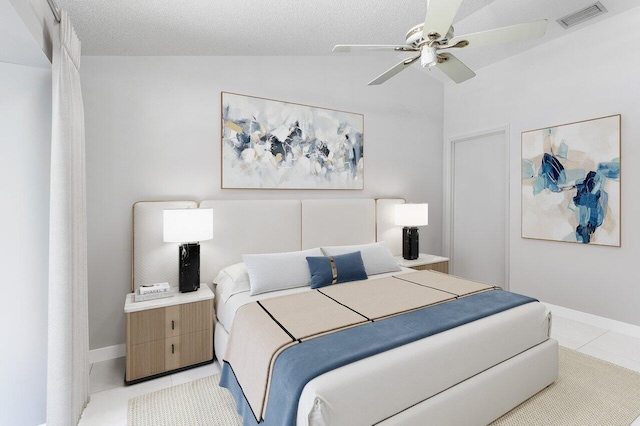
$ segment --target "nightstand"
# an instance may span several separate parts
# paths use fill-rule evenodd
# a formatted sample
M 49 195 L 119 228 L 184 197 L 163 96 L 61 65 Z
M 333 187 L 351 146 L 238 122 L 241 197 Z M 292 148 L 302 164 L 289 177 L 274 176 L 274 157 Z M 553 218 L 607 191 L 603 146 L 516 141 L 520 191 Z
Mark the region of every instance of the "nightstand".
M 400 256 L 395 256 L 395 259 L 400 266 L 418 270 L 432 270 L 449 274 L 449 258 L 420 253 L 418 259 L 412 260 L 407 260 Z
M 131 384 L 213 362 L 213 324 L 214 294 L 206 284 L 202 284 L 196 292 L 181 293 L 174 289 L 175 295 L 171 297 L 135 303 L 133 293 L 127 295 L 124 308 L 126 316 L 126 363 L 125 384 Z

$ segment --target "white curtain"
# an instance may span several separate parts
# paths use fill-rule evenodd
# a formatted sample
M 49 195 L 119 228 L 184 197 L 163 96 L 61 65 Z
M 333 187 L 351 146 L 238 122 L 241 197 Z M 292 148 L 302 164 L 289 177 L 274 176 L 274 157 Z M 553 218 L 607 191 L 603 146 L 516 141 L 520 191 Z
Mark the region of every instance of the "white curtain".
M 77 424 L 89 398 L 88 385 L 88 314 L 86 215 L 85 154 L 84 113 L 79 71 L 80 61 L 80 42 L 76 35 L 68 15 L 61 9 L 61 21 L 58 27 L 58 37 L 54 37 L 52 65 L 53 72 L 51 172 L 50 193 L 49 292 L 47 407 L 47 426 L 64 426 Z

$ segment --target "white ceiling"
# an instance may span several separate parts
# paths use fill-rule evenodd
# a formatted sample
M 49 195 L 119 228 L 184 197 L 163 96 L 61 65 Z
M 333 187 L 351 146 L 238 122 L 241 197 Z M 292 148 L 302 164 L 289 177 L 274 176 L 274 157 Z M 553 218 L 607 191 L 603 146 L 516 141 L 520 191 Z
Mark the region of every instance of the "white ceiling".
M 489 29 L 542 19 L 548 19 L 548 24 L 545 36 L 539 39 L 502 45 L 492 46 L 466 50 L 456 51 L 455 55 L 471 68 L 476 70 L 557 38 L 638 6 L 638 0 L 599 0 L 608 9 L 607 13 L 567 30 L 560 26 L 556 20 L 596 2 L 598 0 L 497 0 L 490 5 L 456 23 L 455 28 L 456 35 L 461 35 Z M 620 34 L 604 34 L 601 36 L 613 39 Z
M 388 0 L 270 0 L 216 1 L 204 0 L 58 0 L 60 6 L 68 11 L 83 45 L 83 55 L 138 55 L 142 56 L 189 55 L 270 55 L 275 56 L 306 55 L 330 55 L 334 44 L 402 44 L 408 29 L 425 20 L 427 0 L 392 1 Z M 555 20 L 589 4 L 596 0 L 464 0 L 454 23 L 456 35 L 545 18 L 549 19 L 547 34 L 538 40 L 457 52 L 457 56 L 475 70 L 565 34 L 573 30 L 637 6 L 639 0 L 601 0 L 610 13 L 569 30 L 564 30 Z M 389 56 L 389 67 L 398 62 L 396 54 L 378 53 Z M 372 77 L 385 70 L 372 70 Z

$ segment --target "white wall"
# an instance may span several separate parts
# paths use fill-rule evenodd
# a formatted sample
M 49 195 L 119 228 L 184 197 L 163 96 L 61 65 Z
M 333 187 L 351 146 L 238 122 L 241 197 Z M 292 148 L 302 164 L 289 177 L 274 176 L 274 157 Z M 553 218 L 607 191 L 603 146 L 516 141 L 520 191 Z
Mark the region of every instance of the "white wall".
M 40 51 L 44 53 L 49 63 L 52 58 L 52 39 L 51 35 L 54 30 L 55 24 L 55 19 L 49 6 L 47 0 L 8 0 L 13 6 L 20 17 L 25 27 L 32 35 L 33 40 L 39 46 Z
M 479 71 L 477 77 L 462 85 L 445 85 L 445 141 L 470 133 L 510 125 L 510 249 L 510 282 L 512 291 L 530 295 L 554 304 L 640 326 L 640 288 L 637 267 L 640 250 L 640 225 L 637 219 L 640 208 L 640 198 L 637 186 L 640 181 L 640 126 L 638 103 L 640 96 L 640 55 L 636 52 L 640 41 L 640 7 L 620 14 Z M 520 136 L 523 131 L 614 114 L 622 113 L 622 248 L 614 248 L 521 239 L 520 218 Z M 616 34 L 614 42 L 603 34 Z
M 276 198 L 405 197 L 409 202 L 430 202 L 430 223 L 441 224 L 443 93 L 442 84 L 416 70 L 411 70 L 379 87 L 367 87 L 365 83 L 397 62 L 397 57 L 382 57 L 83 57 L 81 70 L 86 122 L 88 215 L 90 347 L 94 349 L 123 343 L 125 339 L 123 307 L 125 295 L 130 291 L 131 269 L 131 204 L 139 200 L 165 200 L 227 198 L 263 199 Z M 362 113 L 365 117 L 365 191 L 220 190 L 220 90 Z M 421 231 L 421 249 L 436 254 L 440 254 L 442 234 L 438 224 Z
M 46 68 L 50 68 L 51 64 L 48 58 L 43 54 L 30 31 L 25 24 L 13 5 L 9 0 L 0 0 L 0 62 L 11 63 L 39 67 Z M 44 30 L 40 28 L 41 34 Z
M 48 257 L 50 143 L 51 121 L 51 70 L 0 62 L 0 193 L 3 197 L 0 212 L 0 267 L 2 294 L 0 302 L 0 321 L 4 346 L 0 353 L 0 425 L 34 425 L 44 423 L 46 418 Z

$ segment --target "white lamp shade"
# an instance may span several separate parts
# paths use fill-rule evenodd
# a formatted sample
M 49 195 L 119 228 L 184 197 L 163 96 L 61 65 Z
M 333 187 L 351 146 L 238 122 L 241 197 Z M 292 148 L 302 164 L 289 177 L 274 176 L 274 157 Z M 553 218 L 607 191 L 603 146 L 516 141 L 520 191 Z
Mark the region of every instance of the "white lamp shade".
M 424 226 L 428 225 L 428 204 L 424 203 L 425 204 L 399 204 L 395 205 L 395 224 L 399 226 L 413 227 Z
M 213 209 L 194 209 L 176 209 L 164 210 L 163 215 L 163 240 L 166 242 L 177 242 L 182 243 L 195 242 L 209 240 L 213 238 Z

